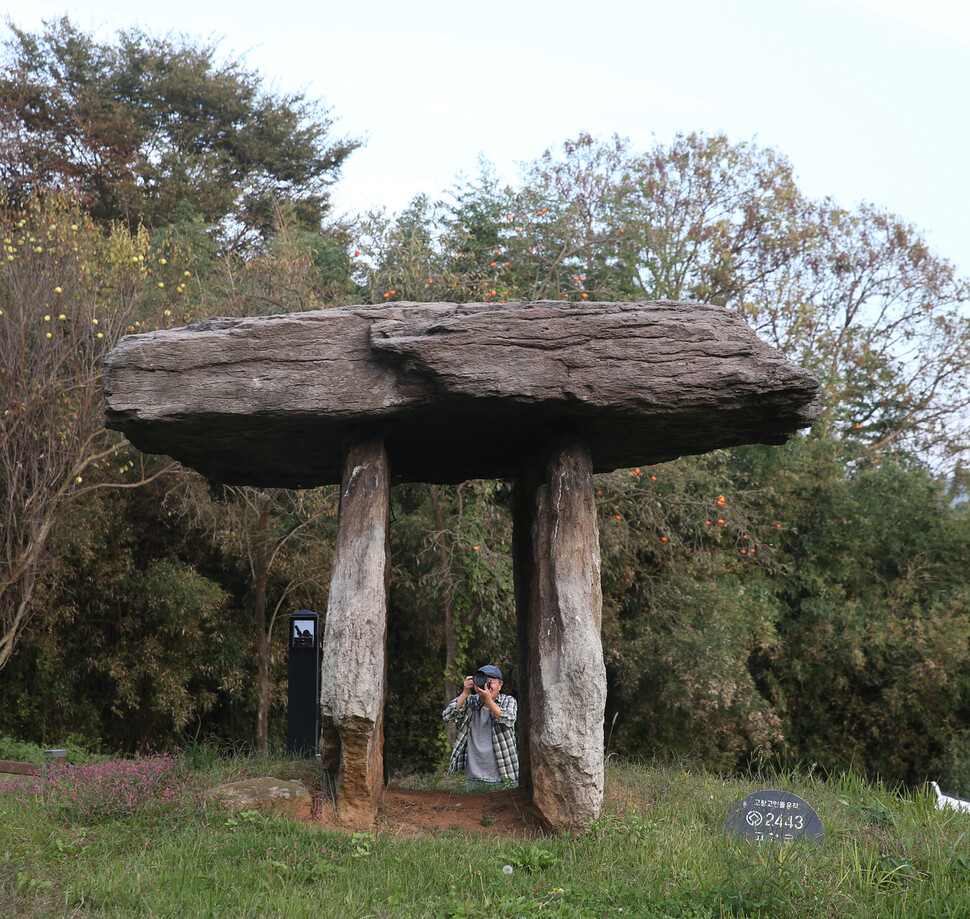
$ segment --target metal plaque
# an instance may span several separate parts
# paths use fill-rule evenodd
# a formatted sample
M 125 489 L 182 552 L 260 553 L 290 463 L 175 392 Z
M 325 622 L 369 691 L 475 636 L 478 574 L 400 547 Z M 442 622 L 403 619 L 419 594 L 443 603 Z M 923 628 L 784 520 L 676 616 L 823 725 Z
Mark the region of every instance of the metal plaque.
M 749 794 L 731 810 L 725 822 L 725 828 L 728 833 L 740 835 L 757 842 L 779 842 L 783 843 L 799 840 L 822 842 L 825 836 L 824 827 L 813 807 L 794 793 L 777 790 L 765 790 Z

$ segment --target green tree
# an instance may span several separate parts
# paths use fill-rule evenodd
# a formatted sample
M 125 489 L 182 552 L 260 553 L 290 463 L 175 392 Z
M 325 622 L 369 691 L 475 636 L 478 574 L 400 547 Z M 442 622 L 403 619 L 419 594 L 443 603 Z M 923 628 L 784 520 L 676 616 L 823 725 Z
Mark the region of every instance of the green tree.
M 377 303 L 389 300 L 422 300 L 437 299 L 448 286 L 451 274 L 441 253 L 440 230 L 440 216 L 428 197 L 419 194 L 399 213 L 390 218 L 383 210 L 364 214 L 356 237 L 357 281 L 366 301 Z
M 737 768 L 755 747 L 768 751 L 784 749 L 783 723 L 751 673 L 749 662 L 753 656 L 771 654 L 778 643 L 777 624 L 783 611 L 775 596 L 778 565 L 775 524 L 762 512 L 769 486 L 739 477 L 736 454 L 726 450 L 646 468 L 620 471 L 596 477 L 604 599 L 603 636 L 609 687 L 607 715 L 611 748 L 629 751 L 656 750 L 697 757 L 718 768 Z
M 519 185 L 501 188 L 485 162 L 475 178 L 461 181 L 441 203 L 418 199 L 406 212 L 370 226 L 357 279 L 375 300 L 397 298 L 497 301 L 544 298 L 574 301 L 671 298 L 711 302 L 739 312 L 762 337 L 817 374 L 822 384 L 821 429 L 877 452 L 890 444 L 946 464 L 968 449 L 970 397 L 970 286 L 947 261 L 932 252 L 919 232 L 900 217 L 867 204 L 848 211 L 830 200 L 812 201 L 798 189 L 790 163 L 777 151 L 750 143 L 731 143 L 724 135 L 684 135 L 640 153 L 618 136 L 602 142 L 584 133 L 525 167 Z
M 220 720 L 229 733 L 244 719 L 235 717 L 234 709 L 245 709 L 250 634 L 238 612 L 238 585 L 229 578 L 207 534 L 187 526 L 167 509 L 164 496 L 178 481 L 179 472 L 170 468 L 152 483 L 135 490 L 97 489 L 78 497 L 63 508 L 45 562 L 44 577 L 37 590 L 34 619 L 0 678 L 5 705 L 0 730 L 45 742 L 129 751 L 172 747 L 184 733 L 200 730 L 203 736 Z
M 386 724 L 388 756 L 391 763 L 438 767 L 451 750 L 440 716 L 444 705 L 456 695 L 462 678 L 485 659 L 500 662 L 510 690 L 515 686 L 515 613 L 512 587 L 510 489 L 506 483 L 476 480 L 456 486 L 400 485 L 391 490 L 394 512 L 391 533 L 392 562 L 388 689 Z
M 245 600 L 252 613 L 257 670 L 256 691 L 257 706 L 256 745 L 258 752 L 265 753 L 269 750 L 274 630 L 285 604 L 300 603 L 315 606 L 326 597 L 326 578 L 330 568 L 333 534 L 317 524 L 322 520 L 336 519 L 336 496 L 333 489 L 316 489 L 309 492 L 245 487 L 217 488 L 218 496 L 213 500 L 206 485 L 193 473 L 182 477 L 183 490 L 177 503 L 181 512 L 195 515 L 196 523 L 211 531 L 229 563 L 234 563 L 244 570 L 243 581 L 248 585 Z
M 783 451 L 760 451 L 758 475 L 771 474 L 777 484 L 771 501 L 783 523 L 777 551 L 785 566 L 775 585 L 784 613 L 778 624 L 779 644 L 775 651 L 752 662 L 752 671 L 784 720 L 789 751 L 833 770 L 854 768 L 904 782 L 924 781 L 931 764 L 955 752 L 970 709 L 970 590 L 965 563 L 970 546 L 970 522 L 965 509 L 953 504 L 943 481 L 914 459 L 901 454 L 856 463 L 834 437 L 802 441 Z
M 798 190 L 790 163 L 775 150 L 692 133 L 643 153 L 632 152 L 622 140 L 597 141 L 586 134 L 565 143 L 558 158 L 547 151 L 528 171 L 519 199 L 531 196 L 554 219 L 556 243 L 548 240 L 544 251 L 558 253 L 560 275 L 589 289 L 590 298 L 617 299 L 636 297 L 702 300 L 740 311 L 762 337 L 816 373 L 822 382 L 823 427 L 836 435 L 865 441 L 870 451 L 892 443 L 941 461 L 967 449 L 970 400 L 970 318 L 966 312 L 970 288 L 947 261 L 932 252 L 919 232 L 900 217 L 866 204 L 850 212 L 829 200 L 811 201 Z M 586 292 L 557 285 L 555 296 L 574 298 Z
M 218 225 L 226 248 L 235 249 L 273 231 L 277 203 L 287 203 L 302 226 L 316 230 L 328 208 L 328 188 L 337 178 L 344 160 L 361 142 L 333 136 L 333 120 L 325 106 L 301 93 L 278 93 L 268 90 L 262 77 L 238 60 L 221 60 L 216 44 L 195 42 L 185 37 L 157 37 L 139 29 L 121 31 L 108 42 L 84 32 L 64 16 L 31 33 L 8 23 L 8 36 L 0 48 L 0 179 L 16 203 L 40 189 L 56 189 L 76 196 L 98 222 L 124 221 L 129 227 L 166 225 L 180 206 L 190 203 L 209 225 Z
M 956 275 L 953 265 L 931 252 L 922 235 L 902 218 L 868 204 L 849 212 L 826 200 L 815 207 L 797 258 L 747 291 L 737 305 L 761 336 L 815 372 L 822 383 L 823 414 L 819 425 L 832 434 L 856 444 L 874 456 L 891 446 L 947 466 L 968 449 L 967 411 L 970 406 L 970 318 L 967 312 L 970 284 Z

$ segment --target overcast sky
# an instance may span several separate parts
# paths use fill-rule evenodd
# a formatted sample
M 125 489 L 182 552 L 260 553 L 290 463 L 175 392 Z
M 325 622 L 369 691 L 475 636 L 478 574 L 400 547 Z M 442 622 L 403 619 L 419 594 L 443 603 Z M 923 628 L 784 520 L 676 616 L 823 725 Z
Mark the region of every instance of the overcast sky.
M 155 32 L 219 39 L 225 55 L 241 56 L 279 91 L 305 90 L 331 105 L 341 133 L 365 137 L 367 146 L 350 157 L 335 195 L 340 209 L 355 212 L 380 205 L 397 210 L 416 193 L 440 194 L 460 172 L 473 173 L 481 153 L 503 174 L 514 179 L 518 165 L 584 130 L 603 137 L 618 132 L 643 150 L 682 131 L 725 132 L 734 141 L 750 140 L 779 149 L 793 164 L 803 190 L 815 197 L 830 195 L 847 208 L 863 200 L 887 207 L 921 228 L 933 248 L 970 276 L 970 2 L 966 0 L 575 0 L 459 3 L 390 0 L 257 2 L 250 0 L 172 0 L 150 5 L 112 0 L 30 0 L 8 14 L 18 26 L 30 28 L 67 12 L 79 26 L 107 36 L 115 29 L 139 25 Z

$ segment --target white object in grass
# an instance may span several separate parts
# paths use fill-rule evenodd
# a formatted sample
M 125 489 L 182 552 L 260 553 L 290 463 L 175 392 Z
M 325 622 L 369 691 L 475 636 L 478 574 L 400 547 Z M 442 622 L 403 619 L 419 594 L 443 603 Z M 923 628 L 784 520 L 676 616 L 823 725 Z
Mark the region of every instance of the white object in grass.
M 938 809 L 944 809 L 948 808 L 968 813 L 970 813 L 970 800 L 945 794 L 941 791 L 938 785 L 935 781 L 931 781 L 930 784 L 936 795 Z

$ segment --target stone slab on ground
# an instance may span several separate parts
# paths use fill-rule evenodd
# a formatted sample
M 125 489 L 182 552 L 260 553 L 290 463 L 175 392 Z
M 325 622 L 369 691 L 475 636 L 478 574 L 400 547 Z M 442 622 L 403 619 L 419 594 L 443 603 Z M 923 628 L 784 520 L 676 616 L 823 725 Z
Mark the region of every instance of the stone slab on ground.
M 262 812 L 279 813 L 297 817 L 306 817 L 312 812 L 313 796 L 310 787 L 304 782 L 297 780 L 283 780 L 269 776 L 251 779 L 245 779 L 223 784 L 211 789 L 208 794 L 210 799 L 220 802 L 233 812 L 256 810 Z

